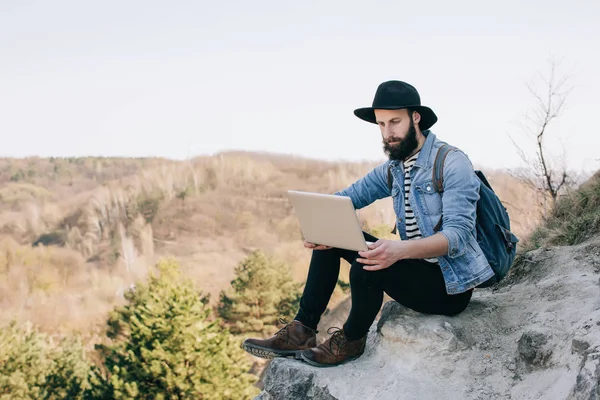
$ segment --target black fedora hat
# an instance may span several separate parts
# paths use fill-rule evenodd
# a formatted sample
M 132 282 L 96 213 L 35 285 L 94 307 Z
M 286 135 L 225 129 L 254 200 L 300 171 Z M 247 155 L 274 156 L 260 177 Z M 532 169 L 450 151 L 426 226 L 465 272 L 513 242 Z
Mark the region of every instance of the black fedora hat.
M 438 119 L 435 113 L 428 107 L 421 105 L 420 95 L 412 85 L 401 81 L 393 80 L 381 83 L 378 87 L 371 107 L 361 108 L 354 110 L 354 114 L 361 119 L 376 124 L 374 109 L 384 109 L 388 110 L 410 108 L 418 112 L 422 116 L 419 125 L 421 130 L 429 129 Z

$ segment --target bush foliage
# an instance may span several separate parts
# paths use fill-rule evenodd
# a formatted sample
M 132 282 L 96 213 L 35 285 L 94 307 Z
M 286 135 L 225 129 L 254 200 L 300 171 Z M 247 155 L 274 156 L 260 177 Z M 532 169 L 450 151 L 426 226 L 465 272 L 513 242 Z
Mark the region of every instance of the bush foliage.
M 229 324 L 231 331 L 238 334 L 245 333 L 258 333 L 265 334 L 272 330 L 279 318 L 290 320 L 294 317 L 297 311 L 300 297 L 300 284 L 293 281 L 290 267 L 284 263 L 267 256 L 261 250 L 253 252 L 235 268 L 235 278 L 231 283 L 231 288 L 229 292 L 221 291 L 218 309 L 220 316 Z
M 244 399 L 256 394 L 252 384 L 256 377 L 247 373 L 249 366 L 245 361 L 245 354 L 228 331 L 221 328 L 218 320 L 210 318 L 211 310 L 202 294 L 195 290 L 191 281 L 181 277 L 178 265 L 172 261 L 164 261 L 158 264 L 159 276 L 149 276 L 148 284 L 140 284 L 126 294 L 127 304 L 113 312 L 108 321 L 107 335 L 111 340 L 110 344 L 97 346 L 101 352 L 104 363 L 104 370 L 95 369 L 92 379 L 94 398 L 132 399 L 143 398 L 165 399 Z
M 81 399 L 88 386 L 87 380 L 90 368 L 81 342 L 75 338 L 66 338 L 58 342 L 48 335 L 37 331 L 31 324 L 20 327 L 14 322 L 0 330 L 0 400 L 29 399 Z
M 149 276 L 147 283 L 139 283 L 125 294 L 125 304 L 115 309 L 107 320 L 106 343 L 96 345 L 100 362 L 94 366 L 88 360 L 81 342 L 76 338 L 68 338 L 58 341 L 28 325 L 20 328 L 15 322 L 0 330 L 0 400 L 18 399 L 248 399 L 258 395 L 258 390 L 253 384 L 258 378 L 248 373 L 250 366 L 237 338 L 231 335 L 218 318 L 214 318 L 206 296 L 195 290 L 192 281 L 181 276 L 178 264 L 171 260 L 163 260 L 157 264 L 158 273 Z

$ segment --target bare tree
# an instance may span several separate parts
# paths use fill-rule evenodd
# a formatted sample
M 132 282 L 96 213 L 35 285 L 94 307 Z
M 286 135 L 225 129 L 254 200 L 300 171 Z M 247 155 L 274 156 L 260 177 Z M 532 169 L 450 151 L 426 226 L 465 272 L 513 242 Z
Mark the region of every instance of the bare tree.
M 516 172 L 513 171 L 513 175 L 530 186 L 540 191 L 544 198 L 544 206 L 546 197 L 550 197 L 553 207 L 562 189 L 572 184 L 573 176 L 567 171 L 566 162 L 566 152 L 564 148 L 560 157 L 552 157 L 547 150 L 544 142 L 547 136 L 548 127 L 555 119 L 559 117 L 564 109 L 568 96 L 573 88 L 568 86 L 569 76 L 557 76 L 558 62 L 554 59 L 549 59 L 550 69 L 548 74 L 539 74 L 537 78 L 541 82 L 542 88 L 538 89 L 540 84 L 532 83 L 528 84 L 527 88 L 535 100 L 535 104 L 525 117 L 526 122 L 525 131 L 534 138 L 535 148 L 533 156 L 524 151 L 509 134 L 511 140 L 515 146 L 520 157 L 527 165 L 527 169 Z

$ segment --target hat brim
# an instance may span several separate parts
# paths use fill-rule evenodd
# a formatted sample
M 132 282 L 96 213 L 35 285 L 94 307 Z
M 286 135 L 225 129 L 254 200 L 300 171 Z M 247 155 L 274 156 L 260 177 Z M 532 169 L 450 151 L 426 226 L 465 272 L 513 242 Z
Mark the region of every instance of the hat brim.
M 417 105 L 410 106 L 392 107 L 376 107 L 378 108 L 369 107 L 361 108 L 354 110 L 354 114 L 359 118 L 370 123 L 377 124 L 377 123 L 374 111 L 376 109 L 384 109 L 389 110 L 410 108 L 416 110 L 421 115 L 421 119 L 419 123 L 419 127 L 422 131 L 428 129 L 436 123 L 438 118 L 434 112 L 429 107 Z

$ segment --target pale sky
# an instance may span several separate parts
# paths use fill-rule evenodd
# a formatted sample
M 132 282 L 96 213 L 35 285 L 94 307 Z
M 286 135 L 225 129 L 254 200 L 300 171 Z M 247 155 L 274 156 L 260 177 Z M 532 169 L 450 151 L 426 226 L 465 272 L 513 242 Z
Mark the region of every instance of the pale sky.
M 520 161 L 506 133 L 524 137 L 518 125 L 534 102 L 525 85 L 540 72 L 547 72 L 549 55 L 561 60 L 559 72 L 571 76 L 572 91 L 564 113 L 548 131 L 549 148 L 556 152 L 564 144 L 570 169 L 600 169 L 600 131 L 597 127 L 600 60 L 600 0 L 472 1 L 210 1 L 56 1 L 0 0 L 0 156 L 159 156 L 179 159 L 233 149 L 286 153 L 331 160 L 383 160 L 379 128 L 354 117 L 353 109 L 371 105 L 378 84 L 391 78 L 409 82 L 419 90 L 423 104 L 431 107 L 440 118 L 432 130 L 439 138 L 464 149 L 475 164 L 493 168 L 513 167 Z

